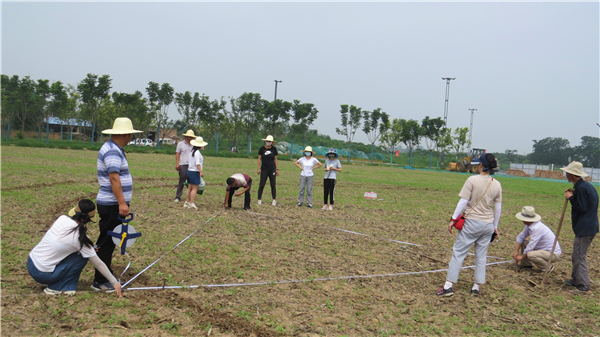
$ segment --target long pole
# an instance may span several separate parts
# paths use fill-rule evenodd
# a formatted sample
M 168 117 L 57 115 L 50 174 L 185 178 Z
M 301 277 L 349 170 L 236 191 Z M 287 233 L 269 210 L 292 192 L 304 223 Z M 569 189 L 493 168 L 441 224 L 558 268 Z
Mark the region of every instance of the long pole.
M 479 109 L 475 109 L 471 108 L 472 109 L 467 109 L 471 111 L 471 116 L 469 132 L 469 140 L 471 147 L 471 151 L 473 147 L 472 144 L 472 137 L 473 125 L 474 115 L 474 111 L 476 111 Z
M 544 284 L 546 277 L 549 273 L 548 271 L 551 269 L 552 263 L 552 258 L 554 255 L 555 250 L 558 240 L 566 210 L 568 202 L 568 199 L 565 198 L 565 201 L 561 216 L 558 227 L 557 231 L 553 245 L 549 259 L 546 270 L 543 277 L 542 281 L 540 285 L 541 287 Z
M 278 83 L 280 83 L 283 81 L 281 80 L 274 80 L 275 84 L 275 90 L 274 97 L 274 101 L 277 100 L 277 89 Z
M 455 78 L 445 77 L 441 78 L 446 81 L 446 87 L 445 100 L 444 115 L 444 119 L 445 127 L 447 130 L 447 117 L 448 113 L 449 95 L 450 81 L 457 79 Z M 443 151 L 441 161 L 443 164 L 445 154 Z

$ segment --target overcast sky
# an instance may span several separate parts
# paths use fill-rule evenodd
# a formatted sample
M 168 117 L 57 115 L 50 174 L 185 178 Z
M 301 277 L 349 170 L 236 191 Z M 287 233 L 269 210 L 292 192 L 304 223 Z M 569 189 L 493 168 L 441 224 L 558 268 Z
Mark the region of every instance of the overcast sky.
M 114 92 L 144 92 L 149 81 L 170 83 L 177 92 L 200 92 L 215 98 L 240 95 L 244 92 L 258 92 L 266 99 L 274 99 L 274 80 L 283 80 L 278 86 L 278 99 L 315 103 L 320 115 L 312 128 L 339 140 L 334 128 L 340 126 L 340 104 L 352 104 L 367 110 L 381 108 L 393 118 L 417 119 L 443 117 L 446 84 L 441 77 L 455 77 L 450 86 L 448 123 L 451 128 L 469 126 L 471 113 L 468 109 L 476 108 L 473 133 L 473 146 L 497 152 L 515 148 L 520 154 L 532 152 L 533 141 L 549 137 L 566 137 L 573 146 L 578 145 L 582 136 L 600 136 L 599 81 L 599 6 L 597 2 L 571 3 L 292 3 L 160 3 L 142 2 L 136 3 L 10 2 L 2 1 L 2 73 L 63 82 L 75 85 L 89 73 L 111 75 Z M 173 105 L 169 111 L 173 120 L 181 117 Z M 358 130 L 355 140 L 368 142 L 363 132 Z

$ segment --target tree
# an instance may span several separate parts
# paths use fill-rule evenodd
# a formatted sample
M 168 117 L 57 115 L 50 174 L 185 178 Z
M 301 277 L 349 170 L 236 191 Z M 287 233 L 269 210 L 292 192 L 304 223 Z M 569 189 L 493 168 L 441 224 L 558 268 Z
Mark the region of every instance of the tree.
M 363 111 L 363 118 L 364 122 L 362 130 L 366 134 L 369 141 L 372 146 L 371 149 L 371 163 L 373 163 L 374 145 L 377 141 L 385 129 L 386 125 L 389 124 L 389 117 L 387 113 L 381 111 L 381 108 L 377 108 L 371 112 L 367 110 Z
M 238 100 L 230 96 L 229 99 L 231 110 L 223 109 L 227 123 L 225 130 L 226 135 L 232 142 L 232 147 L 237 147 L 238 136 L 242 131 L 244 127 L 243 118 L 243 113 L 240 109 L 238 105 Z
M 248 145 L 247 154 L 249 154 L 251 149 L 251 138 L 252 132 L 256 130 L 263 119 L 263 113 L 266 105 L 266 101 L 262 99 L 260 94 L 256 93 L 249 93 L 245 92 L 236 99 L 236 104 L 239 110 L 241 118 L 245 126 L 245 131 L 248 138 Z
M 548 137 L 541 140 L 533 140 L 533 152 L 529 156 L 529 161 L 533 163 L 542 164 L 552 164 L 567 165 L 569 162 L 569 158 L 572 154 L 572 150 L 569 141 L 566 139 L 558 137 Z
M 199 120 L 198 127 L 205 141 L 210 140 L 216 134 L 216 151 L 218 154 L 218 146 L 222 124 L 226 124 L 225 115 L 225 107 L 227 103 L 223 97 L 219 100 L 216 99 L 211 101 L 209 96 L 202 96 L 200 107 L 198 112 Z
M 149 128 L 152 122 L 154 115 L 148 108 L 147 101 L 139 90 L 132 94 L 113 92 L 112 96 L 117 114 L 121 117 L 125 116 L 131 120 L 136 129 L 139 129 L 143 131 L 143 136 L 146 137 Z
M 460 154 L 465 153 L 466 150 L 471 144 L 470 140 L 466 139 L 469 132 L 469 127 L 457 127 L 454 131 L 453 138 L 452 136 L 453 142 L 452 146 L 455 151 L 456 160 L 460 159 L 459 158 Z
M 436 141 L 436 158 L 440 156 L 440 154 L 449 150 L 452 146 L 453 141 L 451 133 L 453 129 L 445 127 L 441 129 Z M 442 161 L 442 165 L 444 164 Z
M 270 102 L 266 100 L 266 105 L 263 116 L 265 120 L 265 128 L 263 131 L 269 134 L 273 135 L 277 134 L 277 131 L 282 129 L 290 118 L 290 111 L 292 108 L 292 103 L 290 102 L 279 99 Z
M 402 139 L 401 134 L 402 127 L 398 119 L 394 118 L 390 124 L 389 118 L 383 125 L 383 131 L 381 134 L 381 143 L 387 147 L 391 152 L 390 165 L 393 162 L 394 150 L 398 144 L 400 144 Z
M 314 122 L 317 118 L 318 114 L 318 110 L 314 106 L 314 104 L 310 103 L 302 103 L 298 100 L 294 100 L 291 110 L 292 110 L 292 114 L 293 122 L 290 126 L 290 132 L 292 140 L 292 147 L 293 145 L 294 134 L 301 134 L 303 137 L 303 147 L 305 146 L 306 140 L 306 135 L 310 127 Z M 293 155 L 293 150 L 294 149 L 290 148 L 290 154 Z
M 48 102 L 48 98 L 50 95 L 50 91 L 49 80 L 38 80 L 37 84 L 35 88 L 35 119 L 36 125 L 38 129 L 38 139 L 41 140 L 41 127 L 45 122 L 47 131 L 46 138 L 46 143 L 48 142 L 49 122 L 49 118 L 51 114 L 47 107 Z
M 401 134 L 401 141 L 405 144 L 409 151 L 410 157 L 409 162 L 409 166 L 412 165 L 412 156 L 414 148 L 420 143 L 420 139 L 423 133 L 422 129 L 418 121 L 414 120 L 410 120 L 400 119 L 399 122 L 401 129 L 400 136 Z
M 85 116 L 92 125 L 92 145 L 94 144 L 95 136 L 95 129 L 97 122 L 100 118 L 99 113 L 102 103 L 108 96 L 111 86 L 111 80 L 109 75 L 103 75 L 100 77 L 94 74 L 88 73 L 87 75 L 77 87 L 79 93 L 85 109 L 84 110 Z
M 25 126 L 28 122 L 32 115 L 30 115 L 35 107 L 35 101 L 36 103 L 35 95 L 36 85 L 35 81 L 28 76 L 23 77 L 20 81 L 16 75 L 12 77 L 16 85 L 15 96 L 15 104 L 17 111 L 16 117 L 21 123 L 21 132 L 24 133 L 25 131 Z
M 421 126 L 426 145 L 430 152 L 430 156 L 429 167 L 431 167 L 432 161 L 432 156 L 433 152 L 438 146 L 438 142 L 441 140 L 440 135 L 445 124 L 441 117 L 436 118 L 432 119 L 427 115 L 422 121 Z
M 64 86 L 63 86 L 62 82 L 58 81 L 52 84 L 50 88 L 51 101 L 49 102 L 47 112 L 48 110 L 48 116 L 53 116 L 59 118 L 61 121 L 61 140 L 62 138 L 62 118 L 66 109 L 68 105 L 68 96 Z M 46 143 L 48 143 L 49 123 L 49 117 L 48 119 L 46 139 Z
M 8 142 L 10 139 L 10 128 L 12 119 L 17 115 L 19 109 L 17 99 L 19 87 L 19 79 L 16 75 L 9 77 L 6 75 L 1 75 L 1 79 L 0 83 L 1 89 L 1 107 L 2 125 L 7 124 L 7 134 L 6 138 Z
M 581 139 L 581 145 L 577 146 L 573 149 L 575 154 L 574 157 L 581 162 L 584 166 L 589 167 L 598 167 L 600 159 L 600 138 L 596 137 L 588 136 L 583 136 Z
M 175 103 L 178 111 L 182 116 L 184 121 L 186 129 L 198 124 L 199 118 L 199 111 L 201 108 L 203 103 L 198 92 L 194 93 L 192 97 L 191 92 L 187 91 L 184 93 L 175 93 Z M 201 97 L 205 97 L 204 95 Z
M 155 82 L 150 81 L 146 89 L 150 103 L 150 108 L 155 117 L 154 120 L 157 127 L 157 148 L 160 148 L 160 131 L 161 127 L 165 127 L 169 123 L 168 112 L 169 105 L 173 102 L 174 96 L 174 88 L 168 83 L 164 83 L 161 85 Z
M 346 141 L 348 144 L 348 163 L 350 160 L 351 143 L 353 140 L 356 132 L 361 125 L 362 109 L 357 107 L 353 105 L 349 106 L 346 104 L 341 105 L 340 113 L 341 115 L 341 124 L 342 128 L 336 128 L 336 133 L 346 137 Z

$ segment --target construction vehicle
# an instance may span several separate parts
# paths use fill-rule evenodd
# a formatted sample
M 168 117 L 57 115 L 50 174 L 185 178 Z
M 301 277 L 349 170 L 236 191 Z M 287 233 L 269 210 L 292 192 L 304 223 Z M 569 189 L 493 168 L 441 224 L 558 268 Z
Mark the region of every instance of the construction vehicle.
M 477 165 L 471 165 L 472 158 L 478 158 L 482 154 L 486 153 L 486 149 L 481 149 L 473 148 L 467 156 L 463 157 L 460 161 L 456 162 L 450 162 L 446 169 L 447 171 L 460 172 L 466 172 L 477 173 Z

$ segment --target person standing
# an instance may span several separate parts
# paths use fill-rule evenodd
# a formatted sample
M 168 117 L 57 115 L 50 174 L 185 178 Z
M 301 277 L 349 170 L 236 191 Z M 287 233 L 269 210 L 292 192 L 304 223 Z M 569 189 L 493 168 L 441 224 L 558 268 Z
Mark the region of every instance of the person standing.
M 501 184 L 490 176 L 494 173 L 493 169 L 497 167 L 497 162 L 493 154 L 485 153 L 471 163 L 477 165 L 479 174 L 468 178 L 459 194 L 460 199 L 448 227 L 450 233 L 461 213 L 466 209 L 464 226 L 459 232 L 453 247 L 453 253 L 447 275 L 447 280 L 442 288 L 437 292 L 437 296 L 445 297 L 454 295 L 452 287 L 458 280 L 459 273 L 465 258 L 469 251 L 471 246 L 474 245 L 475 261 L 475 267 L 474 284 L 470 292 L 476 296 L 480 295 L 480 285 L 485 283 L 486 275 L 487 250 L 491 241 L 492 233 L 498 233 L 498 225 L 501 213 L 502 191 Z
M 97 255 L 107 267 L 112 274 L 111 264 L 112 256 L 115 246 L 111 236 L 106 233 L 112 230 L 121 223 L 119 216 L 126 218 L 129 214 L 129 204 L 132 198 L 133 182 L 129 169 L 127 159 L 123 148 L 132 140 L 132 134 L 143 131 L 134 130 L 130 118 L 116 118 L 112 129 L 102 131 L 103 134 L 109 134 L 111 138 L 103 144 L 99 152 L 97 162 L 97 175 L 100 188 L 96 198 L 98 213 L 100 217 L 99 226 L 100 232 L 96 244 L 98 248 Z M 92 289 L 97 291 L 104 290 L 114 290 L 113 286 L 100 270 L 96 269 Z
M 337 159 L 338 155 L 335 148 L 331 148 L 327 154 L 327 158 L 325 162 L 324 190 L 324 205 L 322 210 L 333 210 L 335 185 L 336 185 L 336 178 L 337 172 L 342 172 L 341 162 Z M 328 196 L 329 198 L 329 205 L 328 202 Z
M 184 207 L 190 209 L 198 209 L 194 201 L 200 184 L 204 176 L 203 169 L 203 157 L 199 149 L 209 144 L 204 141 L 202 137 L 197 137 L 189 143 L 193 146 L 193 147 L 189 155 L 189 165 L 187 174 L 188 184 L 188 189 L 186 193 L 186 202 L 184 203 Z
M 83 199 L 78 202 L 77 206 L 69 211 L 69 216 L 61 215 L 53 224 L 41 240 L 30 253 L 27 260 L 27 269 L 32 278 L 37 282 L 49 285 L 43 290 L 46 295 L 58 295 L 62 294 L 71 295 L 75 294 L 80 275 L 88 260 L 106 277 L 114 288 L 118 297 L 121 297 L 121 286 L 106 266 L 98 257 L 93 247 L 93 242 L 87 237 L 87 225 L 96 214 L 96 207 L 90 199 Z
M 236 197 L 245 194 L 244 206 L 244 210 L 249 210 L 251 209 L 250 205 L 251 201 L 250 188 L 251 188 L 252 180 L 247 174 L 237 173 L 226 179 L 227 188 L 226 186 L 226 193 L 224 202 L 224 206 L 226 209 L 230 209 L 232 205 L 232 199 L 235 193 Z M 240 188 L 244 188 L 241 192 L 237 193 L 234 192 Z
M 589 276 L 586 259 L 587 251 L 599 229 L 598 210 L 599 198 L 596 189 L 588 182 L 583 179 L 588 176 L 583 170 L 583 165 L 579 162 L 573 161 L 565 168 L 561 168 L 566 174 L 567 180 L 574 184 L 573 189 L 567 189 L 564 195 L 571 203 L 572 211 L 571 218 L 572 222 L 572 226 L 575 236 L 573 247 L 572 260 L 573 268 L 571 278 L 563 283 L 576 288 L 568 291 L 573 294 L 591 294 L 591 289 Z
M 295 165 L 302 170 L 300 180 L 300 185 L 298 199 L 298 207 L 302 206 L 304 199 L 305 191 L 306 189 L 306 206 L 312 209 L 312 189 L 313 185 L 314 175 L 313 169 L 317 169 L 323 165 L 313 156 L 314 152 L 311 146 L 307 146 L 303 151 L 305 156 L 295 161 Z
M 176 169 L 179 173 L 179 181 L 177 186 L 176 195 L 174 202 L 179 202 L 181 198 L 183 192 L 184 184 L 187 179 L 187 174 L 189 162 L 189 155 L 192 149 L 191 141 L 197 137 L 194 134 L 193 130 L 188 130 L 184 135 L 183 133 L 184 139 L 177 144 L 176 153 Z
M 257 204 L 263 204 L 261 199 L 266 182 L 268 176 L 270 184 L 272 197 L 272 205 L 277 205 L 276 196 L 276 177 L 278 174 L 278 162 L 277 157 L 278 153 L 277 149 L 273 146 L 275 142 L 272 135 L 268 135 L 263 141 L 265 141 L 265 145 L 259 149 L 258 156 L 258 168 L 257 172 L 260 177 L 257 199 L 258 199 Z
M 522 232 L 517 236 L 513 256 L 516 262 L 520 264 L 522 268 L 533 268 L 532 264 L 539 268 L 540 270 L 550 272 L 555 269 L 553 264 L 548 271 L 548 265 L 558 261 L 562 253 L 560 245 L 557 240 L 552 260 L 550 260 L 552 250 L 556 236 L 545 224 L 541 222 L 542 217 L 536 213 L 534 207 L 528 206 L 524 206 L 521 211 L 514 216 L 522 221 L 525 226 Z

